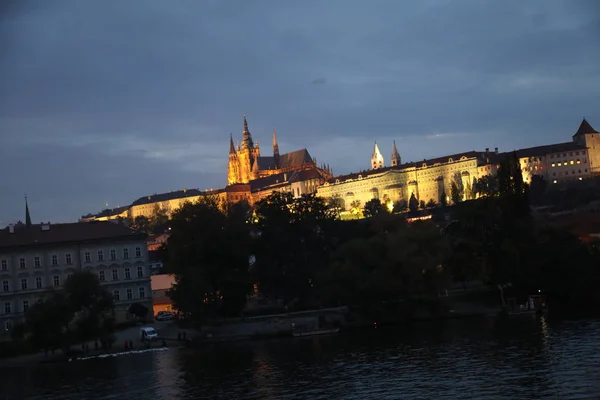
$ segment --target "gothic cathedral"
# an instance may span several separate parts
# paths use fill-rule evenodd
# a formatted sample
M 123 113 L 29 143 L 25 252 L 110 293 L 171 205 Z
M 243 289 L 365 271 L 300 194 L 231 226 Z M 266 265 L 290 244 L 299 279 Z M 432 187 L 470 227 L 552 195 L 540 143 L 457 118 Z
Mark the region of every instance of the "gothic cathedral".
M 244 118 L 241 144 L 237 146 L 234 145 L 233 137 L 230 134 L 228 172 L 228 185 L 239 184 L 246 184 L 251 181 L 272 175 L 294 171 L 317 168 L 325 174 L 329 176 L 331 175 L 329 168 L 324 165 L 318 168 L 315 161 L 310 155 L 306 149 L 298 150 L 288 153 L 280 154 L 277 139 L 276 132 L 273 131 L 273 156 L 261 156 L 258 142 L 255 144 L 248 128 L 248 125 L 245 114 Z

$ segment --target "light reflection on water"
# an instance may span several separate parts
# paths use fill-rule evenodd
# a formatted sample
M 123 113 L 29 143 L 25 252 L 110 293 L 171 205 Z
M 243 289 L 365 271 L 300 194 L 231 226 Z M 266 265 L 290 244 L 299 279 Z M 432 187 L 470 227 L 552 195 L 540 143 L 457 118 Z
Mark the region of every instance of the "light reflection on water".
M 525 318 L 497 323 L 487 320 L 450 321 L 443 323 L 413 325 L 402 329 L 381 329 L 358 334 L 272 340 L 263 342 L 222 344 L 195 351 L 183 349 L 56 365 L 40 365 L 0 370 L 2 399 L 60 399 L 65 398 L 88 399 L 290 399 L 411 399 L 422 398 L 453 399 L 592 398 L 600 395 L 600 320 L 554 322 L 542 317 L 534 319 Z

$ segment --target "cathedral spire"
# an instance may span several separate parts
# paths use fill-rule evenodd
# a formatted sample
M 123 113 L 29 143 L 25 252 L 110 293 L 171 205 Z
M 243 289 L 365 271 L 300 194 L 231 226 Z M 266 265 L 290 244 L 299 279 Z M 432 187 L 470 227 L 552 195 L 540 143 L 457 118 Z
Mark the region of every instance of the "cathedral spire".
M 393 141 L 393 147 L 391 159 L 391 166 L 397 166 L 401 164 L 401 158 L 399 153 L 397 149 L 395 141 Z
M 25 223 L 26 227 L 30 227 L 32 223 L 31 224 L 31 219 L 30 212 L 28 206 L 27 197 L 25 194 Z
M 241 148 L 244 149 L 249 149 L 254 148 L 253 140 L 250 131 L 249 131 L 247 122 L 246 118 L 246 114 L 244 114 L 244 126 L 242 134 L 242 143 Z
M 235 148 L 234 143 L 231 132 L 230 135 L 230 145 L 229 154 L 234 154 L 235 152 Z
M 279 168 L 279 163 L 280 157 L 278 143 L 275 128 L 273 128 L 273 154 L 275 166 L 275 168 Z
M 382 155 L 376 142 L 375 143 L 371 160 L 371 163 L 372 169 L 384 168 L 384 159 Z

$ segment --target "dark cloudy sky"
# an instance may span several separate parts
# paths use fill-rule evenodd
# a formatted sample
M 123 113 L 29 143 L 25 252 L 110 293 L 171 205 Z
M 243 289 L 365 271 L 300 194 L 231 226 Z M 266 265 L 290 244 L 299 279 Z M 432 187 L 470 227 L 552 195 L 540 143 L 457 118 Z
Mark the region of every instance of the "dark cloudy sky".
M 0 19 L 0 225 L 23 218 L 23 195 L 27 192 L 34 221 L 68 221 L 109 206 L 124 205 L 143 195 L 185 188 L 215 188 L 225 186 L 229 132 L 239 139 L 243 113 L 247 113 L 251 131 L 265 152 L 270 151 L 271 128 L 276 127 L 282 152 L 307 147 L 313 157 L 329 163 L 338 174 L 367 168 L 375 139 L 389 162 L 392 140 L 396 140 L 404 162 L 486 147 L 504 150 L 569 140 L 584 116 L 600 130 L 600 3 L 593 0 L 538 1 L 430 0 L 407 1 L 309 0 L 128 0 L 41 0 L 3 1 Z

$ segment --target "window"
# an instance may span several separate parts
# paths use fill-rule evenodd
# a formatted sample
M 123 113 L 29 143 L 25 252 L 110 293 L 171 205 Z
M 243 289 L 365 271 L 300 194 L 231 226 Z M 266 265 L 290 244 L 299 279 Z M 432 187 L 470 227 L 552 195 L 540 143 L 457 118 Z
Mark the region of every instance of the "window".
M 137 274 L 138 278 L 142 278 L 144 276 L 143 273 L 143 268 L 142 266 L 138 266 L 137 269 Z
M 10 314 L 12 312 L 11 307 L 11 303 L 9 302 L 5 302 L 4 307 L 5 314 Z
M 27 290 L 27 278 L 22 278 L 21 281 L 21 289 L 23 290 Z
M 132 289 L 127 289 L 126 292 L 126 296 L 128 300 L 131 300 L 133 298 Z
M 35 268 L 39 268 L 41 267 L 41 263 L 40 258 L 41 257 L 37 256 L 35 257 L 34 258 L 34 266 Z
M 99 280 L 102 282 L 106 281 L 105 280 L 105 272 L 103 271 L 99 271 Z
M 65 256 L 65 261 L 67 265 L 71 265 L 72 263 L 72 257 L 70 253 L 67 253 Z
M 7 260 L 1 260 L 1 270 L 3 271 L 7 271 L 8 269 L 8 264 Z
M 115 249 L 111 249 L 110 252 L 110 260 L 116 260 L 116 251 Z
M 130 278 L 131 280 L 131 273 L 130 268 L 125 268 L 125 279 L 129 280 Z
M 103 250 L 98 250 L 97 255 L 98 261 L 104 261 Z
M 26 263 L 25 258 L 20 258 L 19 263 L 19 265 L 21 269 L 25 269 L 26 267 Z
M 136 247 L 135 250 L 135 257 L 137 258 L 141 258 L 142 254 L 141 256 L 141 249 L 140 247 Z
M 128 259 L 129 257 L 129 250 L 128 248 L 124 248 L 123 251 L 123 257 L 124 259 Z
M 9 282 L 8 280 L 4 280 L 3 283 L 3 291 L 5 292 L 9 292 L 10 290 Z
M 554 167 L 556 166 L 555 163 L 552 163 L 551 166 Z
M 141 298 L 145 298 L 145 289 L 144 287 L 140 287 L 139 290 L 139 297 Z
M 558 166 L 562 166 L 562 162 L 561 164 L 559 161 Z
M 86 263 L 90 263 L 91 261 L 91 255 L 89 251 L 86 251 L 84 254 L 84 258 Z
M 52 262 L 52 266 L 57 266 L 58 264 L 58 256 L 56 255 L 52 255 L 51 262 Z
M 581 160 L 580 162 L 579 158 L 576 162 L 577 164 L 581 164 Z
M 41 289 L 42 287 L 42 278 L 40 277 L 36 277 L 36 287 L 37 289 Z
M 67 276 L 67 280 L 71 278 L 72 274 L 73 273 L 68 273 Z
M 572 160 L 570 160 L 570 164 L 573 165 L 574 163 L 574 161 Z
M 112 280 L 115 281 L 119 279 L 118 272 L 118 270 L 114 269 L 112 271 Z
M 120 294 L 119 290 L 114 290 L 113 293 L 113 300 L 115 301 L 119 301 L 120 299 Z
M 13 325 L 12 321 L 8 320 L 6 321 L 5 322 L 5 330 L 7 331 L 11 331 L 13 327 Z
M 27 312 L 29 308 L 29 302 L 28 300 L 24 300 L 23 303 L 23 312 Z
M 60 277 L 58 275 L 54 275 L 53 278 L 53 286 L 55 287 L 59 287 L 60 285 Z

